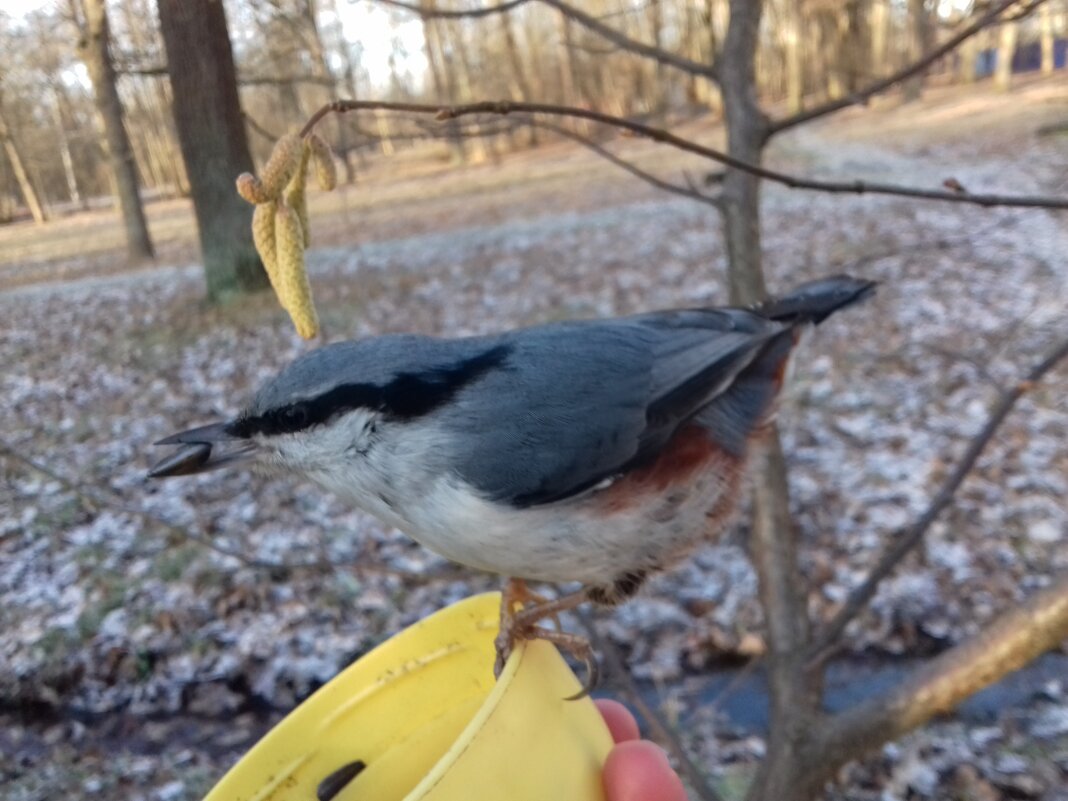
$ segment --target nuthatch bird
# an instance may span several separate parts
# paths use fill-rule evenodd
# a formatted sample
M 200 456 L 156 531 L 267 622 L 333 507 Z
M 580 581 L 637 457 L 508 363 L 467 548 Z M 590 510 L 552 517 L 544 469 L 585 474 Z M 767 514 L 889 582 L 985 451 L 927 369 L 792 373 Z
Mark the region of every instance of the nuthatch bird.
M 259 390 L 249 406 L 234 419 L 175 434 L 157 443 L 184 446 L 149 471 L 155 477 L 189 474 L 244 463 L 297 472 L 385 521 L 452 561 L 508 577 L 502 603 L 497 672 L 518 639 L 545 638 L 575 652 L 595 668 L 587 641 L 537 624 L 585 601 L 614 605 L 634 594 L 648 574 L 671 565 L 726 525 L 738 501 L 747 456 L 774 413 L 791 354 L 805 329 L 874 292 L 875 282 L 836 275 L 805 284 L 785 296 L 748 308 L 705 308 L 664 311 L 606 320 L 558 322 L 495 334 L 452 339 L 412 335 L 390 335 L 333 344 L 301 356 Z M 524 580 L 582 583 L 583 590 L 549 601 L 527 590 Z

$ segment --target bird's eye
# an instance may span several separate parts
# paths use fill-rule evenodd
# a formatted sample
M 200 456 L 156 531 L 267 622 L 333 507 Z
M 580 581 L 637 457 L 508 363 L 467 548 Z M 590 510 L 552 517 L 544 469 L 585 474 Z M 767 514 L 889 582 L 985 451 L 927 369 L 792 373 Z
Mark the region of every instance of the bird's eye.
M 308 418 L 308 411 L 304 404 L 297 403 L 287 407 L 280 411 L 283 424 L 288 430 L 293 431 L 300 429 L 306 425 Z

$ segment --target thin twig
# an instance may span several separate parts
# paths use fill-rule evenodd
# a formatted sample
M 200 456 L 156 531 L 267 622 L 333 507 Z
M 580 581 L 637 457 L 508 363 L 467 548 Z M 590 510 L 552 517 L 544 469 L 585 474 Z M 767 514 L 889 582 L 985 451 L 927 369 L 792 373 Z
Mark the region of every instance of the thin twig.
M 423 7 L 414 3 L 402 2 L 402 0 L 377 0 L 380 4 L 398 8 L 414 13 L 425 19 L 473 19 L 491 16 L 508 12 L 531 1 L 532 0 L 507 0 L 495 6 L 458 10 L 442 9 L 434 7 Z
M 366 100 L 338 100 L 324 106 L 312 115 L 302 130 L 301 135 L 309 134 L 326 114 L 377 109 L 434 115 L 438 120 L 448 120 L 475 114 L 492 114 L 505 115 L 515 113 L 539 114 L 583 119 L 615 127 L 795 189 L 837 193 L 890 195 L 991 207 L 998 206 L 1068 209 L 1068 198 L 1040 196 L 963 193 L 903 186 L 862 180 L 834 181 L 799 177 L 747 162 L 657 127 L 589 109 L 553 104 L 518 101 L 486 101 L 448 106 L 409 102 Z
M 673 67 L 691 75 L 700 76 L 715 80 L 717 73 L 715 65 L 698 62 L 676 53 L 632 38 L 578 8 L 560 0 L 536 0 L 555 9 L 568 18 L 622 49 Z M 403 0 L 376 0 L 382 4 L 407 10 L 424 18 L 478 18 L 507 12 L 532 0 L 511 0 L 497 5 L 464 10 L 451 10 L 428 8 Z
M 1007 15 L 999 20 L 997 25 L 1008 24 L 1020 21 L 1032 15 L 1039 5 L 1048 0 L 1031 0 L 1026 5 L 1017 12 Z
M 614 165 L 658 189 L 675 194 L 709 205 L 718 206 L 719 202 L 717 198 L 703 194 L 692 185 L 683 186 L 664 180 L 625 160 L 603 147 L 592 139 L 553 124 L 532 120 L 531 124 L 539 128 L 553 132 L 580 144 Z
M 130 64 L 124 65 L 120 64 L 115 66 L 115 74 L 122 76 L 153 77 L 162 77 L 168 75 L 168 68 L 166 64 L 160 65 L 142 65 Z
M 718 199 L 700 192 L 689 180 L 686 187 L 665 180 L 616 155 L 590 138 L 551 123 L 530 118 L 518 120 L 516 125 L 488 129 L 484 128 L 458 131 L 459 135 L 466 137 L 482 137 L 513 134 L 525 125 L 551 132 L 580 144 L 614 165 L 656 188 L 666 192 L 673 193 L 709 205 L 718 206 Z M 423 138 L 443 139 L 450 136 L 453 132 L 444 132 L 439 128 L 434 129 L 420 125 L 419 127 L 427 132 Z
M 1012 388 L 1004 393 L 982 428 L 970 441 L 964 454 L 917 521 L 908 529 L 895 538 L 867 577 L 850 595 L 845 604 L 814 640 L 809 650 L 809 666 L 818 665 L 846 628 L 874 596 L 879 585 L 920 541 L 941 512 L 952 502 L 956 492 L 974 467 L 983 451 L 1020 398 L 1061 360 L 1068 356 L 1068 337 L 1061 341 Z
M 328 87 L 332 89 L 335 85 L 335 81 L 331 78 L 325 76 L 307 75 L 280 76 L 266 75 L 240 75 L 237 81 L 240 86 L 280 86 L 310 84 Z
M 298 571 L 303 570 L 332 571 L 345 567 L 364 572 L 408 578 L 435 579 L 446 575 L 412 573 L 378 565 L 368 564 L 365 560 L 313 561 L 292 563 L 263 560 L 219 544 L 210 538 L 170 522 L 149 512 L 126 505 L 109 486 L 103 491 L 97 487 L 89 487 L 70 479 L 35 459 L 24 455 L 8 443 L 0 441 L 0 455 L 28 467 L 61 485 L 63 489 L 74 495 L 92 511 L 98 506 L 138 518 L 150 524 L 159 526 L 175 536 L 198 543 L 224 556 L 231 557 L 251 568 L 272 571 Z
M 599 632 L 590 614 L 578 608 L 574 613 L 587 631 L 590 641 L 603 655 L 611 672 L 618 680 L 622 691 L 651 729 L 652 736 L 662 744 L 676 759 L 680 768 L 694 791 L 702 801 L 725 801 L 709 784 L 706 778 L 690 757 L 674 730 L 644 698 L 615 644 Z
M 961 44 L 995 22 L 1001 14 L 1020 0 L 1001 0 L 975 21 L 960 31 L 940 46 L 918 60 L 860 90 L 843 97 L 770 123 L 767 133 L 768 137 L 851 106 L 866 103 L 871 97 L 884 91 L 907 79 L 923 72 L 935 62 L 955 49 Z M 1032 9 L 1046 0 L 1031 0 Z
M 251 130 L 270 141 L 272 144 L 278 140 L 279 136 L 267 129 L 246 111 L 242 110 L 242 115 Z

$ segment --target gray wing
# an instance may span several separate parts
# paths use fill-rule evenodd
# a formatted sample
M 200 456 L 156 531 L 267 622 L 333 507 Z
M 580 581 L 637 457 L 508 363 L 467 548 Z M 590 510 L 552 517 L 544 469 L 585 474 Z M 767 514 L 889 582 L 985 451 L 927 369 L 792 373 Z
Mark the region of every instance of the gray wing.
M 614 320 L 557 324 L 509 333 L 498 340 L 511 348 L 506 363 L 463 390 L 441 414 L 448 417 L 449 430 L 460 434 L 454 445 L 458 458 L 453 468 L 488 497 L 522 507 L 559 501 L 583 491 L 631 466 L 655 455 L 682 423 L 693 417 L 721 393 L 772 338 L 788 328 L 745 311 L 732 309 L 664 312 Z

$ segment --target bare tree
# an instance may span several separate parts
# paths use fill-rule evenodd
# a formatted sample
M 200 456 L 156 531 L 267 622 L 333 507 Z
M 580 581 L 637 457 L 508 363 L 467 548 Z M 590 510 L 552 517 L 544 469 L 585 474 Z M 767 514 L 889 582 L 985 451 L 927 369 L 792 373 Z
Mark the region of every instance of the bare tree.
M 1053 9 L 1051 3 L 1047 2 L 1039 8 L 1040 18 L 1041 72 L 1046 75 L 1051 74 L 1055 68 L 1054 54 L 1055 36 L 1053 18 Z
M 39 224 L 47 221 L 47 213 L 27 169 L 19 147 L 16 143 L 14 136 L 6 120 L 2 94 L 0 94 L 0 140 L 21 193 L 34 221 Z
M 779 28 L 783 42 L 784 58 L 785 89 L 788 110 L 793 114 L 802 110 L 804 87 L 804 74 L 802 17 L 799 4 L 788 1 L 780 4 L 780 23 Z
M 908 0 L 908 52 L 909 60 L 914 61 L 920 60 L 930 48 L 932 23 L 931 14 L 927 0 Z M 923 87 L 923 73 L 917 73 L 908 77 L 904 83 L 904 96 L 906 101 L 918 100 L 921 95 Z
M 34 137 L 38 141 L 45 140 L 50 150 L 53 143 L 49 133 L 54 134 L 54 148 L 58 150 L 66 193 L 72 203 L 79 204 L 83 202 L 72 144 L 72 129 L 76 124 L 72 110 L 72 104 L 62 76 L 71 65 L 72 53 L 54 38 L 55 16 L 39 11 L 25 17 L 19 60 L 23 69 L 29 72 L 38 104 L 46 108 L 55 129 L 49 132 L 39 131 L 43 136 Z M 9 42 L 0 46 L 10 49 Z M 45 192 L 47 196 L 49 188 L 46 183 Z
M 77 0 L 70 0 L 72 13 L 80 29 L 78 52 L 86 67 L 93 85 L 98 113 L 106 138 L 107 149 L 126 231 L 127 249 L 131 259 L 153 258 L 154 254 L 139 189 L 139 181 L 132 148 L 124 123 L 124 113 L 116 82 L 116 75 L 110 50 L 110 38 L 108 18 L 104 0 L 81 0 L 81 9 Z
M 996 59 L 994 81 L 997 88 L 1002 91 L 1007 91 L 1011 88 L 1013 63 L 1017 43 L 1018 27 L 1016 21 L 1007 21 L 1000 26 Z
M 83 204 L 74 167 L 74 161 L 66 128 L 66 122 L 63 110 L 62 90 L 53 83 L 52 90 L 53 99 L 52 116 L 59 142 L 60 154 L 70 201 L 76 204 Z
M 173 109 L 181 148 L 188 173 L 199 233 L 209 299 L 218 302 L 242 293 L 258 290 L 267 286 L 266 274 L 252 244 L 251 229 L 252 208 L 235 193 L 233 181 L 236 174 L 253 170 L 237 90 L 236 75 L 223 5 L 213 0 L 157 0 L 174 98 Z
M 890 70 L 889 60 L 890 46 L 890 26 L 891 14 L 889 0 L 872 0 L 869 4 L 869 26 L 871 33 L 871 51 L 870 64 L 871 74 L 884 74 Z
M 439 113 L 456 148 L 478 133 L 512 132 L 528 115 L 562 115 L 581 126 L 610 125 L 718 162 L 714 189 L 665 181 L 614 156 L 606 145 L 558 125 L 543 136 L 571 136 L 656 186 L 705 204 L 719 214 L 729 259 L 728 281 L 734 302 L 749 303 L 764 296 L 760 200 L 764 180 L 803 190 L 845 193 L 873 192 L 956 203 L 1065 208 L 1063 199 L 1011 196 L 792 175 L 763 166 L 765 148 L 773 136 L 913 81 L 913 92 L 930 66 L 960 45 L 968 47 L 1003 14 L 1042 4 L 993 0 L 945 28 L 945 42 L 935 46 L 936 13 L 929 0 L 859 0 L 800 3 L 789 0 L 659 0 L 639 5 L 603 0 L 466 0 L 451 7 L 442 0 L 397 2 L 423 16 L 430 81 L 423 92 L 436 102 L 415 104 L 419 89 L 396 78 L 387 92 L 393 102 L 358 101 L 343 108 L 374 110 L 377 131 L 346 127 L 354 142 L 381 146 L 383 152 L 425 133 L 391 129 L 389 112 Z M 892 692 L 834 719 L 820 709 L 824 656 L 875 585 L 900 561 L 901 552 L 887 554 L 850 602 L 849 612 L 819 627 L 807 614 L 782 450 L 773 434 L 760 470 L 751 542 L 768 629 L 768 663 L 772 692 L 772 731 L 766 759 L 749 797 L 762 800 L 812 798 L 837 766 L 918 724 L 1046 647 L 1065 631 L 1062 583 L 1034 598 L 972 644 L 959 646 Z M 118 61 L 118 73 L 141 76 L 146 83 L 122 87 L 137 122 L 134 143 L 147 170 L 161 180 L 165 171 L 152 143 L 165 133 L 155 109 L 166 94 L 141 90 L 168 70 L 174 91 L 174 117 L 190 179 L 211 298 L 221 299 L 265 283 L 248 238 L 250 209 L 234 195 L 232 177 L 251 168 L 223 8 L 216 0 L 158 0 L 168 64 L 142 59 L 153 46 L 126 36 L 143 61 Z M 265 141 L 339 86 L 355 97 L 370 85 L 355 52 L 344 48 L 339 61 L 312 0 L 248 0 L 237 12 L 252 15 L 262 46 L 238 52 L 250 120 L 264 110 L 262 133 Z M 670 109 L 670 97 L 686 97 L 726 116 L 726 147 L 723 152 L 626 115 Z M 79 52 L 87 59 L 100 52 L 110 65 L 103 0 L 72 0 L 83 31 L 91 30 L 88 8 L 101 12 L 103 50 L 86 41 Z M 953 497 L 951 485 L 908 533 L 911 548 Z M 787 117 L 771 118 L 759 98 L 787 100 Z M 459 117 L 484 113 L 511 114 L 499 127 L 476 117 L 463 129 Z M 979 439 L 962 460 L 963 477 L 986 441 Z M 1025 379 L 1036 380 L 1062 355 L 1053 354 Z M 120 152 L 132 172 L 133 149 L 128 140 Z M 482 103 L 476 98 L 505 95 L 512 102 Z M 139 4 L 125 0 L 121 8 L 136 18 Z M 817 28 L 826 47 L 805 39 Z M 119 99 L 112 67 L 109 82 L 116 105 Z M 498 36 L 482 36 L 481 23 Z
M 823 648 L 839 634 L 840 620 L 815 633 L 807 612 L 795 529 L 790 514 L 785 462 L 776 432 L 771 431 L 754 483 L 754 512 L 750 534 L 751 555 L 758 575 L 767 631 L 767 663 L 771 693 L 771 720 L 767 754 L 747 796 L 754 801 L 813 798 L 842 764 L 925 721 L 1068 636 L 1068 581 L 1034 597 L 1025 608 L 1011 611 L 975 641 L 957 646 L 894 690 L 842 715 L 829 717 L 822 711 Z M 691 66 L 688 59 L 664 52 L 660 45 L 640 41 L 562 0 L 539 0 L 567 19 L 622 49 L 715 81 L 722 96 L 727 136 L 727 152 L 719 152 L 661 129 L 603 113 L 536 103 L 474 103 L 437 109 L 437 118 L 448 121 L 479 112 L 557 114 L 611 124 L 716 160 L 725 166 L 714 202 L 721 213 L 728 256 L 728 280 L 732 302 L 747 304 L 761 300 L 766 294 L 762 265 L 759 191 L 763 179 L 777 180 L 791 186 L 830 189 L 829 182 L 794 179 L 762 166 L 765 146 L 775 134 L 842 109 L 912 79 L 912 95 L 930 64 L 993 23 L 1014 4 L 1014 0 L 999 1 L 937 48 L 932 46 L 930 13 L 925 0 L 910 0 L 914 59 L 903 68 L 822 105 L 771 121 L 757 100 L 756 54 L 759 50 L 763 0 L 731 0 L 727 32 L 712 62 Z M 913 546 L 947 503 L 1021 392 L 1006 395 L 983 434 L 972 443 L 951 480 L 934 498 L 930 508 L 914 527 Z M 383 108 L 427 112 L 435 109 L 417 104 L 359 101 L 334 104 L 333 109 Z M 965 203 L 966 193 L 898 187 L 892 193 Z M 1037 380 L 1068 353 L 1065 340 L 1029 373 L 1024 382 Z M 868 591 L 901 560 L 901 552 L 885 555 L 862 591 Z M 382 0 L 422 13 L 425 19 L 462 16 L 472 13 L 413 6 L 399 0 Z M 1068 207 L 1068 201 L 1046 199 L 1048 207 Z M 861 191 L 843 182 L 832 191 Z M 478 17 L 502 8 L 475 11 Z
M 188 186 L 175 134 L 165 69 L 154 75 L 156 66 L 165 63 L 162 43 L 149 0 L 122 0 L 118 7 L 119 14 L 114 17 L 113 36 L 128 54 L 129 63 L 119 65 L 119 69 L 130 73 L 122 87 L 126 98 L 127 124 L 133 137 L 135 153 L 147 182 L 159 190 L 176 191 L 183 194 L 188 193 Z M 154 65 L 148 69 L 133 64 Z M 121 22 L 121 33 L 115 31 Z

